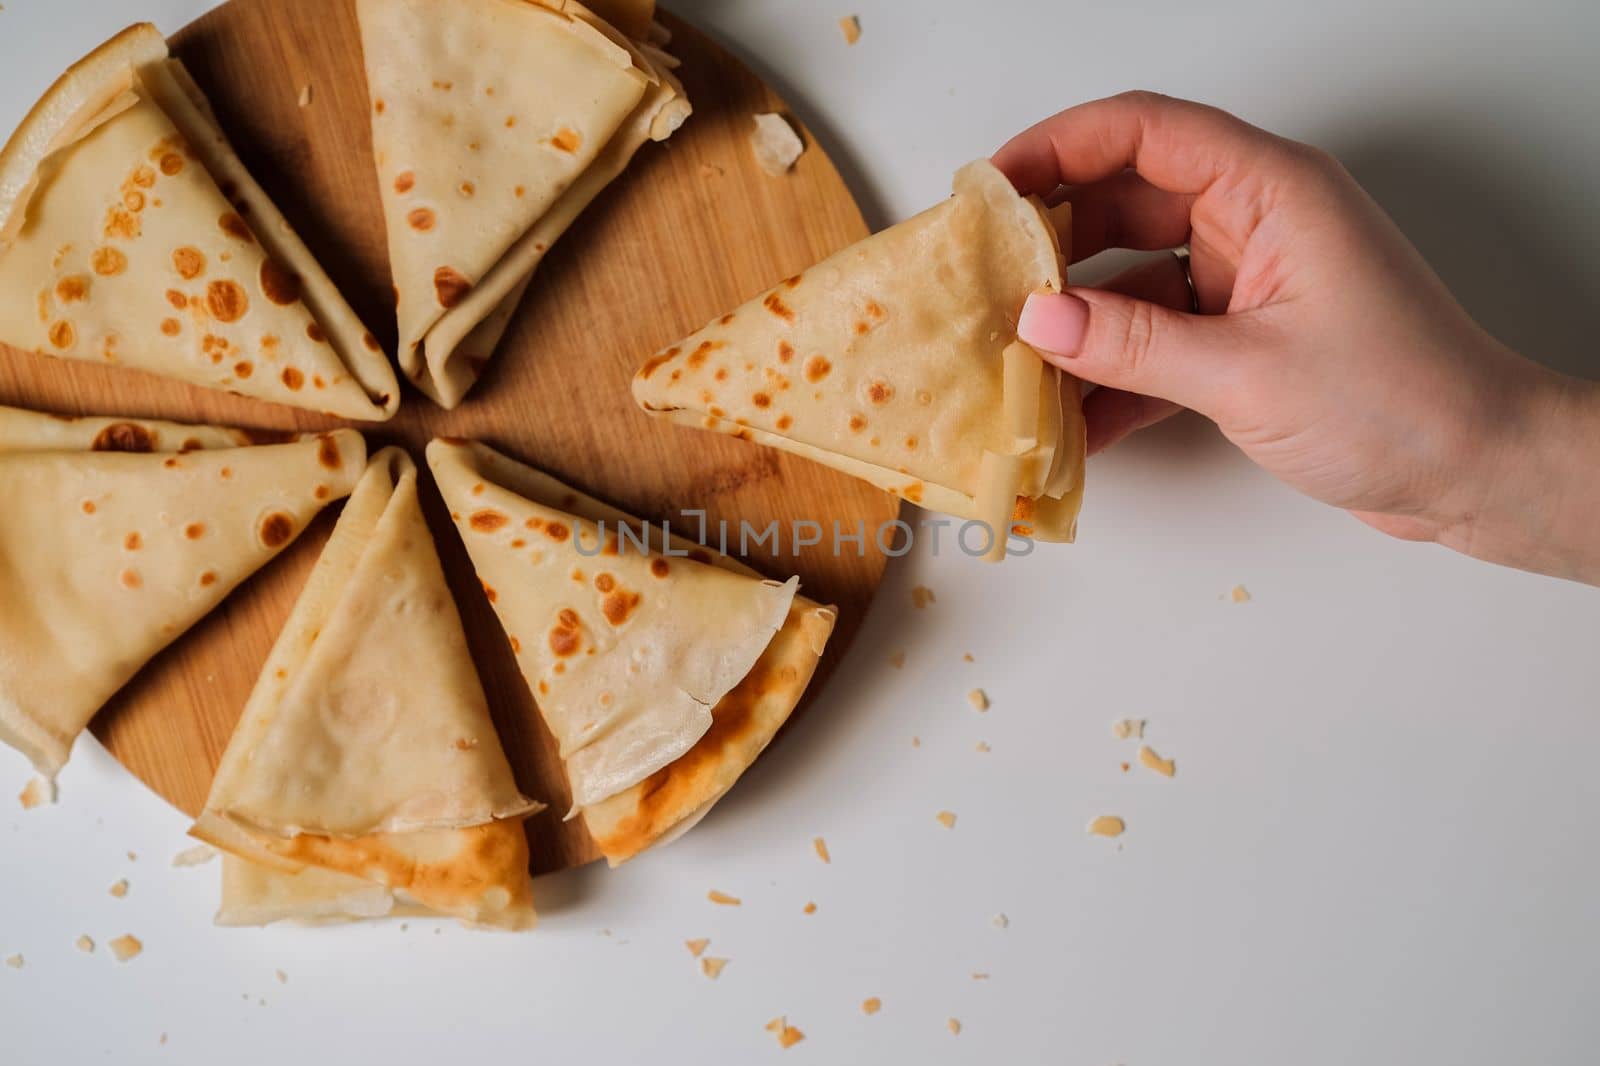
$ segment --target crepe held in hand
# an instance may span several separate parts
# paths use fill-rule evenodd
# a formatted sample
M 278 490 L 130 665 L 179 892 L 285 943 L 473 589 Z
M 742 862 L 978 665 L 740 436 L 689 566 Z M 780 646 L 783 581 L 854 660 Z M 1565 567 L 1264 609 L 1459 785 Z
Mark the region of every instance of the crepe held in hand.
M 560 0 L 359 0 L 358 9 L 371 107 L 374 154 L 386 222 L 399 325 L 401 369 L 441 406 L 454 407 L 478 378 L 541 258 L 595 196 L 623 169 L 645 140 L 667 138 L 689 111 L 681 86 L 670 74 L 671 60 L 651 45 L 637 43 L 584 6 Z M 649 24 L 650 4 L 609 4 L 627 24 Z
M 327 503 L 350 493 L 366 456 L 362 438 L 349 430 L 288 443 L 242 447 L 236 431 L 119 419 L 65 419 L 7 408 L 0 410 L 0 578 L 0 739 L 26 754 L 42 774 L 53 775 L 66 762 L 73 742 L 100 707 L 142 667 L 292 541 Z
M 271 654 L 225 752 L 194 834 L 231 853 L 219 920 L 222 924 L 256 924 L 282 919 L 370 918 L 400 908 L 450 915 L 480 925 L 521 930 L 534 924 L 523 817 L 539 808 L 517 790 L 418 500 L 416 467 L 403 450 L 380 451 L 363 475 Z
M 398 408 L 398 383 L 385 355 L 230 147 L 201 92 L 152 26 L 143 23 L 125 30 L 68 70 L 45 94 L 0 152 L 0 342 L 38 353 L 139 369 L 195 384 L 354 419 L 384 421 Z
M 741 565 L 675 539 L 668 555 L 660 531 L 583 495 L 550 477 L 475 443 L 435 440 L 428 450 L 429 463 L 566 767 L 573 812 L 582 814 L 601 849 L 615 863 L 687 826 L 727 790 L 788 718 L 808 683 L 833 624 L 835 612 L 796 595 L 798 583 L 765 581 Z
M 991 556 L 1000 556 L 1010 532 L 1046 540 L 1072 540 L 1082 492 L 1085 443 L 1078 382 L 1043 361 L 1015 336 L 1018 316 L 1029 293 L 1061 291 L 1065 263 L 1051 218 L 1037 199 L 1020 197 L 993 165 L 979 160 L 956 173 L 953 197 L 924 213 L 858 243 L 777 286 L 646 361 L 633 380 L 634 399 L 646 410 L 682 424 L 725 432 L 816 460 L 930 508 L 989 525 Z

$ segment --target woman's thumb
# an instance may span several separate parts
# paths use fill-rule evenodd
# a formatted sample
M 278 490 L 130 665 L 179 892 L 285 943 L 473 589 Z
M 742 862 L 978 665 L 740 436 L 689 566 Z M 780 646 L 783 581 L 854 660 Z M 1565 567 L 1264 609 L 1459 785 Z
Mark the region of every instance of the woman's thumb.
M 1048 361 L 1079 378 L 1116 389 L 1162 398 L 1207 414 L 1229 375 L 1224 364 L 1242 342 L 1225 317 L 1192 315 L 1118 293 L 1088 288 L 1075 288 L 1061 294 L 1035 293 L 1025 303 L 1018 325 L 1018 335 Z

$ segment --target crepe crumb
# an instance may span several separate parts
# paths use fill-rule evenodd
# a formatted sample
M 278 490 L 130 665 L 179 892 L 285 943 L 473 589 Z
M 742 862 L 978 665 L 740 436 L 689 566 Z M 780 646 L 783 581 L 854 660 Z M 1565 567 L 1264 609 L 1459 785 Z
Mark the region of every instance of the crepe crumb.
M 1120 767 L 1121 771 L 1125 773 L 1129 772 L 1130 768 L 1130 764 L 1127 762 L 1121 762 Z
M 1248 590 L 1241 584 L 1235 586 L 1230 590 L 1229 597 L 1232 603 L 1237 604 L 1241 604 L 1251 601 L 1251 596 Z
M 165 1046 L 168 1041 L 168 1034 L 164 1032 L 160 1034 L 159 1043 L 161 1046 Z
M 997 913 L 992 920 L 992 924 L 996 927 L 1002 929 L 1008 928 L 1009 924 L 1009 918 L 1003 913 Z
M 974 663 L 975 659 L 972 653 L 968 652 L 963 654 L 963 661 L 969 663 Z
M 977 981 L 990 980 L 990 974 L 986 972 L 973 972 L 971 975 L 972 980 Z
M 806 902 L 802 912 L 808 915 L 816 913 L 817 909 L 817 904 L 814 902 Z
M 852 15 L 839 18 L 839 26 L 847 45 L 855 45 L 861 37 L 861 28 L 858 16 Z
M 980 753 L 989 753 L 992 749 L 988 743 L 981 741 L 975 745 L 975 750 Z
M 707 896 L 709 901 L 716 904 L 735 906 L 741 905 L 742 901 L 738 898 L 724 893 L 718 890 L 711 890 Z
M 171 865 L 176 868 L 197 866 L 211 861 L 217 856 L 217 850 L 209 844 L 200 844 L 182 851 L 173 857 Z
M 1139 749 L 1138 756 L 1140 763 L 1147 768 L 1170 779 L 1175 775 L 1175 761 L 1171 759 L 1164 759 L 1146 744 Z
M 126 962 L 138 956 L 143 950 L 143 943 L 137 938 L 130 934 L 125 934 L 109 940 L 109 946 L 117 961 Z
M 126 897 L 129 889 L 129 882 L 125 879 L 121 879 L 111 885 L 108 891 L 111 896 L 119 899 Z
M 913 736 L 911 743 L 913 748 L 920 748 L 921 744 L 920 737 L 918 736 Z
M 787 1024 L 786 1018 L 780 1017 L 768 1022 L 764 1028 L 768 1031 L 774 1033 L 780 1046 L 785 1049 L 790 1048 L 804 1039 L 804 1034 L 798 1029 Z
M 126 852 L 126 856 L 129 862 L 136 862 L 138 858 L 137 854 L 131 850 Z
M 56 801 L 54 783 L 44 777 L 36 776 L 27 783 L 19 794 L 19 802 L 24 810 L 32 810 L 46 804 L 52 804 Z
M 1145 720 L 1131 719 L 1125 719 L 1113 722 L 1112 733 L 1115 738 L 1121 740 L 1143 737 L 1146 724 Z
M 86 933 L 76 938 L 75 945 L 80 952 L 87 953 L 93 953 L 95 949 L 95 942 Z
M 304 109 L 310 105 L 312 98 L 312 86 L 308 83 L 301 87 L 297 100 L 298 107 Z
M 273 972 L 275 972 L 275 976 L 280 984 L 286 984 L 288 980 L 288 975 L 282 969 L 278 969 Z
M 936 597 L 933 590 L 927 586 L 917 585 L 911 591 L 913 606 L 917 609 L 922 609 L 931 604 L 936 602 Z
M 864 1014 L 870 1015 L 874 1015 L 880 1011 L 882 1006 L 881 999 L 875 996 L 865 999 L 860 1006 Z
M 906 661 L 906 653 L 901 651 L 890 654 L 889 661 L 892 666 L 897 669 L 902 669 Z
M 9 968 L 21 970 L 25 964 L 25 958 L 20 954 L 13 954 L 5 958 L 5 963 Z
M 975 688 L 968 693 L 967 700 L 974 709 L 980 712 L 984 712 L 988 710 L 991 705 L 988 697 L 985 691 L 980 688 Z
M 728 963 L 728 959 L 707 956 L 701 959 L 701 969 L 705 976 L 713 980 L 717 978 Z
M 1089 834 L 1111 838 L 1119 837 L 1124 832 L 1126 827 L 1123 819 L 1117 816 L 1104 815 L 1096 817 L 1090 824 L 1088 830 Z
M 957 818 L 956 813 L 946 810 L 938 812 L 937 819 L 945 828 L 950 829 L 954 828 Z
M 960 1021 L 955 1018 L 949 1018 L 946 1023 L 948 1031 L 953 1035 L 959 1035 L 962 1028 Z
M 701 956 L 710 943 L 708 937 L 685 940 L 685 946 L 693 956 L 697 957 Z
M 831 864 L 831 857 L 824 838 L 819 836 L 814 839 L 813 843 L 815 852 L 820 860 L 826 864 Z
M 791 169 L 804 151 L 803 143 L 793 128 L 783 116 L 775 113 L 759 113 L 753 116 L 755 127 L 749 139 L 757 162 L 764 172 L 773 177 L 781 177 Z

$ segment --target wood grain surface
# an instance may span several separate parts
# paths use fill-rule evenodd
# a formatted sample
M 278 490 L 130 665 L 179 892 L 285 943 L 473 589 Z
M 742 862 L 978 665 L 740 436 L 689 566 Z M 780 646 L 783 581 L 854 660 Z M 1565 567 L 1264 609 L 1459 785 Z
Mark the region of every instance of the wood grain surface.
M 458 410 L 446 413 L 409 388 L 397 418 L 368 432 L 369 445 L 403 444 L 421 464 L 425 442 L 437 434 L 478 438 L 640 516 L 658 520 L 703 507 L 713 521 L 865 520 L 869 529 L 897 515 L 897 501 L 862 483 L 774 450 L 649 419 L 634 408 L 627 384 L 638 362 L 749 296 L 867 234 L 866 226 L 839 174 L 813 140 L 792 174 L 774 179 L 756 169 L 747 141 L 753 112 L 785 109 L 783 103 L 740 63 L 692 28 L 664 13 L 695 114 L 667 144 L 646 146 L 626 173 L 592 205 L 546 259 L 489 370 Z M 388 350 L 394 347 L 393 305 L 371 149 L 358 31 L 352 0 L 233 0 L 173 35 L 172 47 L 208 94 L 236 148 Z M 194 815 L 261 666 L 333 523 L 331 510 L 283 555 L 140 673 L 97 717 L 93 730 L 124 765 L 181 809 Z M 524 791 L 552 805 L 528 824 L 535 873 L 581 864 L 598 856 L 580 821 L 561 822 L 569 796 L 555 748 L 432 486 L 424 490 L 429 516 L 507 752 Z M 334 424 L 326 418 L 121 370 L 0 349 L 0 403 L 70 414 L 123 414 L 261 428 L 321 429 Z M 869 540 L 864 558 L 820 548 L 750 561 L 774 577 L 798 572 L 808 596 L 840 606 L 840 620 L 809 702 L 851 640 L 886 565 Z

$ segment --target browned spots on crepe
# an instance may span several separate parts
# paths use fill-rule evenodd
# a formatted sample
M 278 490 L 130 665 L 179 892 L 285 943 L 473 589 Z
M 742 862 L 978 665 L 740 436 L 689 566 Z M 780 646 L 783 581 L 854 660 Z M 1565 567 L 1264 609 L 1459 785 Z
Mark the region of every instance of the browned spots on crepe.
M 654 577 L 662 579 L 666 578 L 670 572 L 670 565 L 665 558 L 657 557 L 651 560 L 650 571 Z
M 174 250 L 171 257 L 174 268 L 181 277 L 187 280 L 192 280 L 204 272 L 206 262 L 204 254 L 196 248 L 185 245 Z
M 50 343 L 57 348 L 64 349 L 72 347 L 76 339 L 76 330 L 70 322 L 63 320 L 59 320 L 52 324 L 48 332 Z
M 304 375 L 299 369 L 292 367 L 285 367 L 280 376 L 283 383 L 290 391 L 298 391 L 304 386 Z
M 639 371 L 639 377 L 646 380 L 662 365 L 677 355 L 681 350 L 676 347 L 672 347 L 656 354 L 648 359 Z
M 569 608 L 563 608 L 558 615 L 557 621 L 550 631 L 548 638 L 550 649 L 559 657 L 569 657 L 577 653 L 581 645 L 581 635 L 579 631 L 579 620 L 576 612 Z
M 136 590 L 142 587 L 142 578 L 138 571 L 128 569 L 121 572 L 119 579 L 120 583 L 125 589 L 132 590 Z
M 409 212 L 407 216 L 408 224 L 415 230 L 419 232 L 426 232 L 431 230 L 435 224 L 436 218 L 434 211 L 426 207 L 418 207 Z
M 803 366 L 803 374 L 807 381 L 814 383 L 820 382 L 828 375 L 832 368 L 831 362 L 825 357 L 821 355 L 813 355 L 806 360 Z
M 619 627 L 627 621 L 643 599 L 639 593 L 619 588 L 605 595 L 601 605 L 604 616 L 613 627 Z
M 90 267 L 97 275 L 109 277 L 117 275 L 125 271 L 127 264 L 126 255 L 121 251 L 113 247 L 99 247 L 94 250 L 90 257 Z
M 414 172 L 408 170 L 397 175 L 394 181 L 394 188 L 396 193 L 403 195 L 410 192 L 414 188 L 416 179 Z
M 385 102 L 381 97 L 374 99 L 373 105 L 375 113 L 380 115 L 384 113 L 386 107 Z
M 445 309 L 456 307 L 472 288 L 472 282 L 463 274 L 451 266 L 441 266 L 434 271 L 434 285 L 438 304 Z
M 483 509 L 474 512 L 469 519 L 469 523 L 472 529 L 478 532 L 487 534 L 496 532 L 506 526 L 510 521 L 509 517 L 502 512 L 492 509 Z
M 491 604 L 496 603 L 498 598 L 496 590 L 485 581 L 480 580 L 480 584 L 486 597 Z
M 208 587 L 214 584 L 217 580 L 217 575 L 212 571 L 207 570 L 201 574 L 199 580 L 199 584 L 203 587 Z
M 780 431 L 786 431 L 792 427 L 794 421 L 791 415 L 785 414 L 779 417 L 776 421 L 776 428 Z
M 292 305 L 301 298 L 301 279 L 299 274 L 286 268 L 270 257 L 263 260 L 259 274 L 259 281 L 263 293 L 270 302 L 282 306 Z
M 254 368 L 252 363 L 247 360 L 243 360 L 236 363 L 233 368 L 235 376 L 240 379 L 247 379 L 252 376 Z
M 134 239 L 140 235 L 142 228 L 138 215 L 121 206 L 115 206 L 108 210 L 103 228 L 103 234 L 108 239 Z
M 156 179 L 155 171 L 150 167 L 142 164 L 135 168 L 129 176 L 128 183 L 139 188 L 149 189 L 154 186 Z
M 685 362 L 689 369 L 696 370 L 703 366 L 707 360 L 710 353 L 723 347 L 723 342 L 717 341 L 704 341 L 687 356 Z
M 557 542 L 563 542 L 570 536 L 570 531 L 566 525 L 560 522 L 552 521 L 545 525 L 544 531 L 549 538 Z
M 782 299 L 778 293 L 772 291 L 763 299 L 762 304 L 765 309 L 787 322 L 793 323 L 796 319 L 796 313 Z
M 563 127 L 548 141 L 552 147 L 567 153 L 574 153 L 581 147 L 582 137 L 578 132 L 569 128 Z
M 864 415 L 857 413 L 852 413 L 848 420 L 848 428 L 853 432 L 861 432 L 867 425 L 867 421 Z
M 771 397 L 767 394 L 763 392 L 757 392 L 752 397 L 753 404 L 758 408 L 764 409 L 770 406 L 772 402 Z
M 228 236 L 246 243 L 253 243 L 254 238 L 249 228 L 240 215 L 234 212 L 224 212 L 219 219 L 219 227 Z
M 470 181 L 463 181 L 458 186 L 458 192 L 464 197 L 470 198 L 475 195 L 475 184 Z
M 158 165 L 163 174 L 170 177 L 178 174 L 184 169 L 184 160 L 178 153 L 169 151 L 161 156 Z
M 292 516 L 285 512 L 279 511 L 267 515 L 262 521 L 258 531 L 261 542 L 268 548 L 280 548 L 290 540 L 294 533 L 294 521 Z
M 189 304 L 188 297 L 183 293 L 175 289 L 169 289 L 165 291 L 165 296 L 170 306 L 177 310 L 183 310 L 187 308 Z
M 80 506 L 84 514 L 89 515 L 95 514 L 97 509 L 95 503 L 91 500 L 84 500 Z
M 777 352 L 778 358 L 780 362 L 787 363 L 791 361 L 795 354 L 795 349 L 787 340 L 782 340 L 778 343 Z
M 57 301 L 63 304 L 83 301 L 87 297 L 89 285 L 89 279 L 79 273 L 62 277 L 55 286 L 55 296 Z
M 596 589 L 603 593 L 610 593 L 616 586 L 616 580 L 610 573 L 602 572 L 596 576 L 594 583 Z M 574 580 L 582 581 L 582 570 L 575 570 L 573 574 Z
M 342 467 L 343 457 L 336 438 L 331 434 L 321 434 L 318 439 L 317 459 L 319 464 L 328 470 L 337 471 Z
M 865 387 L 866 397 L 870 403 L 876 406 L 884 406 L 892 399 L 894 392 L 892 386 L 881 380 L 874 380 Z
M 205 299 L 205 305 L 210 314 L 219 321 L 226 323 L 236 322 L 247 312 L 249 304 L 248 296 L 242 286 L 236 282 L 228 279 L 220 279 L 208 282 Z
M 202 523 L 195 522 L 187 525 L 184 530 L 184 535 L 187 540 L 198 540 L 204 537 L 206 530 L 206 526 Z
M 131 552 L 140 550 L 143 544 L 141 533 L 134 531 L 127 534 L 124 540 L 124 549 Z
M 148 453 L 154 450 L 155 440 L 152 434 L 143 426 L 129 422 L 121 422 L 108 425 L 97 434 L 91 446 L 93 451 Z

